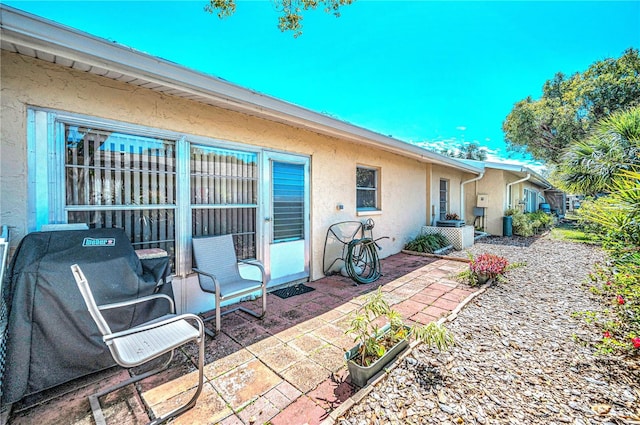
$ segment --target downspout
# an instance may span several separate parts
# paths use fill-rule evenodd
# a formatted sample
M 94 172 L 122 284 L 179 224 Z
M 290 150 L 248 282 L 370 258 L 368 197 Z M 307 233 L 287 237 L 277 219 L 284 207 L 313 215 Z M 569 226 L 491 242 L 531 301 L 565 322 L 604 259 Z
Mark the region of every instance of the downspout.
M 482 179 L 485 173 L 486 172 L 482 171 L 479 176 L 462 182 L 460 184 L 460 218 L 463 222 L 465 220 L 465 216 L 464 189 L 464 185 Z
M 507 184 L 506 189 L 506 198 L 507 206 L 505 210 L 511 207 L 510 203 L 511 199 L 511 186 L 528 180 L 531 178 L 531 174 L 529 173 L 528 172 L 526 177 L 511 183 Z

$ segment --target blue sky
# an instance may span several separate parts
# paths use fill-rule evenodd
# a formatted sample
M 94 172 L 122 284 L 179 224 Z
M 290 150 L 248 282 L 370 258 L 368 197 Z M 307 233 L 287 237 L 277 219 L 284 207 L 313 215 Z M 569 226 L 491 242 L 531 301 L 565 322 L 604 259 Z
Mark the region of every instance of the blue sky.
M 441 146 L 474 141 L 486 147 L 497 157 L 508 158 L 500 125 L 516 102 L 528 96 L 539 97 L 543 83 L 559 71 L 568 74 L 584 70 L 595 61 L 610 57 L 618 57 L 629 47 L 640 47 L 640 1 L 523 1 L 461 2 L 359 0 L 343 9 L 340 19 L 316 9 L 305 14 L 303 35 L 296 38 L 277 29 L 277 13 L 271 1 L 239 1 L 235 15 L 223 20 L 203 12 L 205 1 L 118 1 L 114 2 L 80 1 L 62 2 L 2 1 L 9 5 L 261 92 L 408 142 Z

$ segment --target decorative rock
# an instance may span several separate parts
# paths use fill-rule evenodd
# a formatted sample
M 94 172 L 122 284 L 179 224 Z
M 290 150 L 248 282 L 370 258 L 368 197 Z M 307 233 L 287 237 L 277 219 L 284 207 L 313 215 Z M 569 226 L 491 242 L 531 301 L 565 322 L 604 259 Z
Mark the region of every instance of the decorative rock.
M 451 415 L 454 415 L 456 412 L 457 411 L 453 408 L 447 405 L 440 403 L 439 406 L 442 411 Z
M 640 367 L 630 367 L 622 359 L 597 356 L 582 342 L 597 339 L 597 330 L 571 314 L 582 311 L 601 311 L 608 307 L 592 296 L 583 283 L 595 263 L 604 261 L 603 252 L 597 247 L 554 240 L 549 238 L 504 238 L 490 237 L 480 241 L 469 250 L 472 254 L 491 253 L 505 257 L 511 262 L 527 262 L 526 266 L 509 271 L 505 283 L 495 283 L 463 308 L 452 323 L 446 323 L 454 336 L 456 345 L 446 354 L 419 346 L 365 397 L 337 422 L 346 425 L 365 423 L 442 424 L 599 424 L 617 424 L 621 418 L 637 418 L 638 397 L 635 386 L 640 380 Z M 615 409 L 602 407 L 616 399 Z M 366 418 L 366 411 L 376 411 L 375 417 Z M 450 254 L 466 258 L 466 251 Z

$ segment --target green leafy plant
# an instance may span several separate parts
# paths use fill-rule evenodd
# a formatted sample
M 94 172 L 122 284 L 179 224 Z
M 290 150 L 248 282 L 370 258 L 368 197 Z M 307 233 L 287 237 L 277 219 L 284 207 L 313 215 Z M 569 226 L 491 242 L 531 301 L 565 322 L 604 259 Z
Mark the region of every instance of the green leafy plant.
M 592 229 L 597 230 L 601 239 L 603 248 L 609 255 L 607 263 L 598 265 L 590 275 L 589 284 L 594 288 L 592 292 L 601 296 L 604 302 L 610 305 L 609 309 L 598 314 L 597 324 L 603 333 L 596 347 L 600 353 L 608 354 L 625 352 L 635 356 L 640 355 L 640 171 L 620 171 L 609 185 L 610 194 L 597 199 L 584 202 L 578 213 L 583 223 L 592 225 Z M 636 139 L 640 139 L 640 113 L 635 127 Z
M 505 216 L 512 216 L 512 226 L 514 235 L 528 237 L 532 236 L 541 229 L 549 227 L 553 224 L 553 216 L 542 211 L 538 211 L 530 213 L 526 213 L 514 208 L 512 208 L 505 211 Z
M 432 253 L 438 250 L 450 245 L 450 243 L 447 238 L 437 232 L 436 234 L 420 234 L 414 239 L 409 242 L 405 245 L 405 249 L 411 251 L 427 253 Z
M 553 216 L 550 214 L 544 212 L 544 211 L 539 210 L 534 212 L 527 214 L 533 226 L 536 230 L 540 228 L 547 228 L 553 224 Z
M 363 304 L 351 314 L 351 321 L 350 326 L 345 333 L 354 336 L 354 341 L 359 347 L 357 355 L 351 359 L 359 365 L 367 367 L 383 356 L 387 351 L 403 339 L 414 339 L 440 350 L 445 350 L 453 344 L 453 338 L 450 332 L 442 325 L 432 322 L 423 326 L 407 326 L 400 313 L 392 309 L 384 298 L 380 286 L 377 291 L 368 295 Z M 388 332 L 383 332 L 380 324 L 385 321 L 389 326 Z
M 525 214 L 520 212 L 520 213 L 513 215 L 513 234 L 526 237 L 533 236 L 535 232 L 534 231 L 533 224 L 528 218 Z

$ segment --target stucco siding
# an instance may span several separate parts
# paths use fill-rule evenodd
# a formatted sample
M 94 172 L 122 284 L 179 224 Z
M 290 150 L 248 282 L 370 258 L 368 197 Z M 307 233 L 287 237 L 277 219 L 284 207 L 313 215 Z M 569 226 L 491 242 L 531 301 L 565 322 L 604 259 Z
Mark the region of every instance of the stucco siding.
M 80 114 L 138 125 L 274 150 L 306 155 L 311 158 L 311 279 L 322 277 L 322 257 L 325 234 L 329 225 L 342 220 L 364 220 L 367 216 L 356 216 L 356 165 L 364 165 L 380 168 L 381 213 L 371 216 L 376 222 L 374 236 L 391 236 L 389 240 L 382 241 L 382 257 L 398 252 L 409 238 L 415 236 L 428 217 L 427 192 L 427 170 L 429 165 L 408 158 L 262 119 L 155 92 L 150 90 L 3 51 L 1 65 L 2 109 L 0 157 L 0 222 L 11 226 L 15 244 L 28 230 L 27 191 L 27 107 L 32 106 Z M 443 166 L 437 172 L 452 179 L 452 201 L 456 201 L 460 178 Z M 344 210 L 337 210 L 338 204 L 344 204 Z
M 489 207 L 485 208 L 485 231 L 491 234 L 498 235 L 502 235 L 502 217 L 504 216 L 505 194 L 505 188 L 504 173 L 502 170 L 486 169 L 485 174 L 482 179 L 472 183 L 474 190 L 469 188 L 466 193 L 466 201 L 467 223 L 471 224 L 470 220 L 473 220 L 473 208 L 476 204 L 478 194 L 483 194 L 487 195 L 488 203 Z

